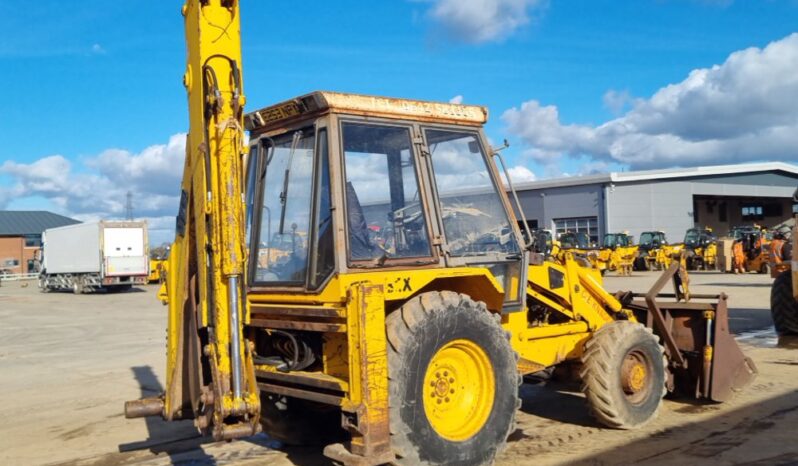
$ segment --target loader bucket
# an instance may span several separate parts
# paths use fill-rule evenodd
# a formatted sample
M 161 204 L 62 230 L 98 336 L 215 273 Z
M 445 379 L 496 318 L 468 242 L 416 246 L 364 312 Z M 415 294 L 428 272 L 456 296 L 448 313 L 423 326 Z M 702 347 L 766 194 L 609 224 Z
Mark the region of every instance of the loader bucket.
M 744 355 L 729 330 L 727 300 L 727 295 L 690 295 L 689 290 L 689 280 L 683 266 L 675 261 L 663 274 L 647 294 L 631 294 L 634 300 L 627 306 L 634 310 L 639 320 L 649 327 L 660 337 L 665 349 L 669 369 L 668 390 L 698 398 L 704 398 L 719 402 L 725 401 L 752 381 L 758 372 L 752 360 Z M 669 281 L 675 286 L 673 295 L 660 292 Z

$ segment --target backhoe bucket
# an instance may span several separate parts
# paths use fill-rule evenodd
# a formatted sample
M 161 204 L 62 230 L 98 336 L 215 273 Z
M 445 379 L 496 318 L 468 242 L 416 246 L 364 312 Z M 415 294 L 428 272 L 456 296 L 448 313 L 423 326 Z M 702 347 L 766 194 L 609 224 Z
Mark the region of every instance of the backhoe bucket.
M 705 398 L 718 402 L 725 401 L 752 381 L 758 372 L 752 360 L 744 355 L 729 330 L 727 300 L 727 295 L 690 295 L 688 286 L 689 280 L 683 266 L 675 261 L 646 295 L 631 295 L 637 298 L 628 305 L 634 309 L 639 319 L 649 327 L 660 337 L 669 361 L 669 390 L 698 398 Z M 674 294 L 661 294 L 661 290 L 671 280 L 674 285 Z

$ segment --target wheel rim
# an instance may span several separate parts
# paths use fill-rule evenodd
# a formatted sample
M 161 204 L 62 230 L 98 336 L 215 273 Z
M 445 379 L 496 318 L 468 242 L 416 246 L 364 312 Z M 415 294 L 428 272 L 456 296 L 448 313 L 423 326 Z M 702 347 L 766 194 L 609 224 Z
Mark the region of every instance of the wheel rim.
M 637 350 L 633 350 L 628 353 L 624 359 L 621 370 L 621 385 L 624 393 L 628 400 L 633 404 L 638 404 L 644 401 L 647 397 L 652 384 L 651 380 L 653 372 L 649 358 L 642 352 Z
M 451 441 L 464 441 L 479 432 L 485 424 L 491 412 L 495 396 L 495 380 L 493 370 L 487 355 L 478 345 L 468 340 L 453 340 L 439 349 L 431 359 L 426 371 L 423 388 L 423 399 L 425 414 L 432 428 L 442 437 Z

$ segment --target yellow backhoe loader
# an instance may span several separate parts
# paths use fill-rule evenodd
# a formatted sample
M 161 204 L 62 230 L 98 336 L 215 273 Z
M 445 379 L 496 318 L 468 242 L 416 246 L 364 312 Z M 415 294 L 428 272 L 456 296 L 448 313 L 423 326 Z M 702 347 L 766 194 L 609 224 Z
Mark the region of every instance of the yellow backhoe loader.
M 190 124 L 180 206 L 165 286 L 168 297 L 167 378 L 163 395 L 126 403 L 127 417 L 157 415 L 169 420 L 192 418 L 199 429 L 217 439 L 238 439 L 262 431 L 289 444 L 325 440 L 324 454 L 345 465 L 416 464 L 489 465 L 513 431 L 522 377 L 563 363 L 578 364 L 588 405 L 599 423 L 618 429 L 636 428 L 654 418 L 666 392 L 723 402 L 752 379 L 757 371 L 729 334 L 726 295 L 690 296 L 685 272 L 675 263 L 647 294 L 606 292 L 598 272 L 582 266 L 570 253 L 558 258 L 532 251 L 542 248 L 524 241 L 512 208 L 519 200 L 506 194 L 498 166 L 507 172 L 499 153 L 490 148 L 482 128 L 488 117 L 484 107 L 316 91 L 245 115 L 237 0 L 189 0 L 184 8 L 189 61 L 184 79 L 188 93 Z M 264 248 L 280 248 L 267 260 L 260 260 Z M 250 132 L 249 147 L 243 146 L 245 128 Z M 671 281 L 674 293 L 660 292 Z

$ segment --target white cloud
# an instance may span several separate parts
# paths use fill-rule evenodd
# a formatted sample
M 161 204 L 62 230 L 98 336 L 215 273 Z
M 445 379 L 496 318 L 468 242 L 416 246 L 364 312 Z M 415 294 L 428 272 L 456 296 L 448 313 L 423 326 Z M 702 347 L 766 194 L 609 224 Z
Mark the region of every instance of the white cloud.
M 544 0 L 431 0 L 432 4 L 428 14 L 435 22 L 442 26 L 447 35 L 457 40 L 468 43 L 479 43 L 502 40 L 510 36 L 518 29 L 530 22 L 530 12 L 542 10 L 549 3 Z
M 628 108 L 628 106 L 632 104 L 634 100 L 628 90 L 618 91 L 610 89 L 603 95 L 602 99 L 605 107 L 612 112 L 616 116 L 620 114 Z
M 464 97 L 461 95 L 456 95 L 449 100 L 449 103 L 454 104 L 462 104 L 463 102 Z
M 508 169 L 509 174 L 512 182 L 515 185 L 519 183 L 531 182 L 536 180 L 536 175 L 530 170 L 526 167 L 522 165 L 516 165 Z M 505 175 L 502 171 L 502 183 L 508 186 L 507 180 Z
M 750 48 L 732 53 L 723 64 L 691 71 L 682 82 L 665 86 L 648 99 L 637 99 L 626 114 L 597 126 L 561 123 L 556 106 L 543 106 L 533 99 L 506 111 L 502 117 L 510 133 L 522 138 L 527 146 L 525 155 L 543 163 L 553 164 L 563 155 L 573 156 L 588 155 L 600 160 L 620 162 L 634 168 L 650 168 L 668 166 L 685 166 L 765 160 L 798 160 L 798 66 L 798 32 L 761 48 Z
M 91 47 L 91 52 L 94 54 L 98 55 L 102 55 L 106 54 L 106 50 L 98 43 L 94 43 Z
M 127 191 L 133 193 L 134 218 L 148 220 L 151 230 L 163 232 L 153 236 L 161 242 L 171 235 L 178 203 L 181 177 L 185 152 L 185 134 L 178 134 L 171 137 L 168 143 L 148 147 L 138 153 L 117 149 L 109 149 L 94 157 L 86 159 L 77 168 L 71 161 L 60 155 L 47 156 L 28 164 L 8 161 L 0 165 L 0 175 L 5 175 L 13 181 L 10 187 L 0 188 L 0 208 L 5 207 L 11 200 L 37 196 L 46 199 L 56 206 L 60 213 L 82 220 L 117 219 L 124 217 Z

